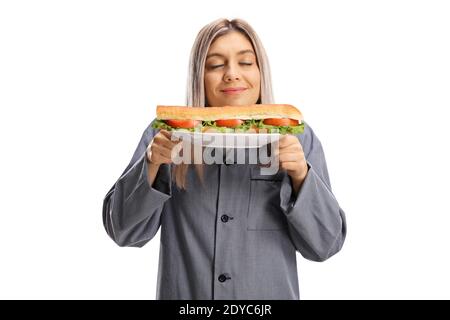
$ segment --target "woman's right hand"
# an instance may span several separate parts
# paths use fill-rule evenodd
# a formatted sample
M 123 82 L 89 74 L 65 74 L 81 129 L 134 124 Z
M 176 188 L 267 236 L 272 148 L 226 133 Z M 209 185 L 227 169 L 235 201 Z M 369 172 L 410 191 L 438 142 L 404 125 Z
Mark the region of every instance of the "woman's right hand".
M 147 149 L 147 154 L 146 152 L 148 162 L 152 164 L 158 165 L 165 164 L 171 164 L 173 161 L 171 155 L 172 155 L 172 151 L 176 146 L 177 148 L 181 147 L 180 141 L 172 141 L 172 133 L 166 130 L 161 129 L 154 137 Z

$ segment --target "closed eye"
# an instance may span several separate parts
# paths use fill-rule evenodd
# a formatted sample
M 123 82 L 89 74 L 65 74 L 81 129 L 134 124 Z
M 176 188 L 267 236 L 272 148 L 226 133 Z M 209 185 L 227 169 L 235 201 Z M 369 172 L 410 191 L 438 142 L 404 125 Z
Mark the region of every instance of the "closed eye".
M 219 65 L 213 65 L 209 67 L 212 69 L 214 69 L 224 66 L 223 64 Z
M 221 64 L 219 65 L 214 65 L 210 66 L 211 69 L 215 69 L 217 68 L 225 66 L 223 65 L 225 64 Z M 249 66 L 253 65 L 253 63 L 243 62 L 239 63 L 241 65 Z

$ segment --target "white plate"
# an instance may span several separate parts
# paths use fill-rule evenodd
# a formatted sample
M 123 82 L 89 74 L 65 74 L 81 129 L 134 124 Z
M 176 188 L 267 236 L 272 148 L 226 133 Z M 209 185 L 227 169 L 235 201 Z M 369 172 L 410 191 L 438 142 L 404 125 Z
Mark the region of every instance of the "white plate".
M 189 132 L 172 131 L 172 135 L 181 139 L 203 147 L 220 148 L 259 148 L 265 145 L 279 140 L 281 135 L 278 133 L 211 133 Z

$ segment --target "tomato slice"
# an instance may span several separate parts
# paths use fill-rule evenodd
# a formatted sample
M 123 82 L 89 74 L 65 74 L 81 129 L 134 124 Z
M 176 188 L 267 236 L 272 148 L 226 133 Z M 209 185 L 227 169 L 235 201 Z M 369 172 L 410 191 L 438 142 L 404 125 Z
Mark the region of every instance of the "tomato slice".
M 288 118 L 267 118 L 269 119 L 264 119 L 263 123 L 268 125 L 279 126 L 296 126 L 300 123 L 298 122 L 300 121 L 292 119 Z
M 238 119 L 225 119 L 223 120 L 216 120 L 216 125 L 221 127 L 225 127 L 234 128 L 242 124 L 245 121 Z
M 196 127 L 197 125 L 201 123 L 201 121 L 199 120 L 165 120 L 166 123 L 170 126 L 174 128 L 183 128 L 187 129 Z

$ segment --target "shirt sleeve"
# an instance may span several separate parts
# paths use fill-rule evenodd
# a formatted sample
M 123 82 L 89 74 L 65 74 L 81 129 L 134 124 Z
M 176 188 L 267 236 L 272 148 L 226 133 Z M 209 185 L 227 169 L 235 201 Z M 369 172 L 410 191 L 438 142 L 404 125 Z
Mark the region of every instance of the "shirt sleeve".
M 141 247 L 154 237 L 159 228 L 161 216 L 164 210 L 164 205 L 167 200 L 171 198 L 172 193 L 171 184 L 171 167 L 167 164 L 162 164 L 159 169 L 152 187 L 148 180 L 148 164 L 146 160 L 146 151 L 147 147 L 157 132 L 150 125 L 144 132 L 136 150 L 129 164 L 123 173 L 106 195 L 103 202 L 103 221 L 106 232 L 119 246 L 124 246 Z
M 287 218 L 290 236 L 295 247 L 305 258 L 314 261 L 324 261 L 341 250 L 346 234 L 346 225 L 345 214 L 332 192 L 324 154 L 321 143 L 309 126 L 305 123 L 305 134 L 297 136 L 301 142 L 309 169 L 305 179 L 297 195 L 294 194 L 290 178 L 287 174 L 283 179 L 280 194 L 281 207 Z

